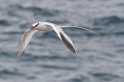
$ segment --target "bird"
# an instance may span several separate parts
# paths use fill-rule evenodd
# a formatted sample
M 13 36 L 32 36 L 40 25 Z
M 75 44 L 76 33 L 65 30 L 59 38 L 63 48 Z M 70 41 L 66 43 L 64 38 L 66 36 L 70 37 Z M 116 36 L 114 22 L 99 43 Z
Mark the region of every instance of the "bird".
M 17 57 L 19 57 L 22 53 L 28 44 L 32 37 L 35 32 L 40 31 L 50 31 L 54 30 L 60 39 L 72 52 L 77 53 L 77 52 L 72 41 L 62 29 L 63 28 L 72 27 L 81 28 L 87 30 L 100 36 L 99 34 L 95 32 L 84 27 L 72 26 L 60 26 L 50 22 L 37 22 L 33 24 L 32 24 L 30 28 L 27 30 L 25 32 L 22 37 L 22 38 L 20 46 Z

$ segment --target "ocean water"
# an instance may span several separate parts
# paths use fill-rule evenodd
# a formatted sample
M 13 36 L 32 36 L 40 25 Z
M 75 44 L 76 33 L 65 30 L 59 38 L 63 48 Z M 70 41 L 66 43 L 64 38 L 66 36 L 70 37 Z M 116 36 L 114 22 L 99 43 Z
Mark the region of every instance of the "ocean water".
M 124 82 L 124 0 L 0 0 L 0 82 Z M 39 21 L 46 21 L 54 23 L 60 25 L 65 25 L 84 26 L 100 34 L 102 38 L 94 34 L 79 28 L 69 28 L 63 29 L 72 40 L 77 50 L 78 54 L 73 53 L 60 41 L 58 37 L 54 31 L 48 32 L 39 32 L 35 33 L 31 40 L 29 44 L 21 56 L 17 59 L 17 55 L 19 48 L 20 42 L 23 34 L 32 24 Z

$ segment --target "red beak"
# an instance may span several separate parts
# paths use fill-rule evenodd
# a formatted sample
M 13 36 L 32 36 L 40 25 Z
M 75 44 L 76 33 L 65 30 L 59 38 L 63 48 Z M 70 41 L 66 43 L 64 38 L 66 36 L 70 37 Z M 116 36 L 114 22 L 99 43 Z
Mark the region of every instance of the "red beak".
M 35 27 L 35 26 L 31 26 L 30 29 L 36 28 Z

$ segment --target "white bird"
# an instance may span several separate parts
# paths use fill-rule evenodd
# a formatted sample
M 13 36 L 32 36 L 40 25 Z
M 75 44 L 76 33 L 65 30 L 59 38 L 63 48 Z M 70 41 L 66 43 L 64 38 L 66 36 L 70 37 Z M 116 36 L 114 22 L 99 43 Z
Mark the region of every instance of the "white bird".
M 28 44 L 31 39 L 33 34 L 37 31 L 39 30 L 40 31 L 49 31 L 54 30 L 57 34 L 60 39 L 72 52 L 77 53 L 74 46 L 73 42 L 71 40 L 65 33 L 61 28 L 71 27 L 75 27 L 84 29 L 94 33 L 100 36 L 100 35 L 93 31 L 83 27 L 71 26 L 59 26 L 55 24 L 48 22 L 38 22 L 36 23 L 35 23 L 24 33 L 22 38 L 21 43 L 18 54 L 18 58 L 20 56 Z

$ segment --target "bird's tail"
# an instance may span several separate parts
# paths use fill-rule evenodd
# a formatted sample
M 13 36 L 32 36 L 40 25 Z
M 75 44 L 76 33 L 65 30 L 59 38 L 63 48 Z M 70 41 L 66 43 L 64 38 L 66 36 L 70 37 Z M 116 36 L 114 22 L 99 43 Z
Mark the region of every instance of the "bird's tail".
M 79 26 L 60 26 L 63 28 L 68 28 L 72 27 L 79 28 L 89 31 L 101 37 L 102 39 L 102 36 L 94 31 L 91 30 L 85 27 Z

